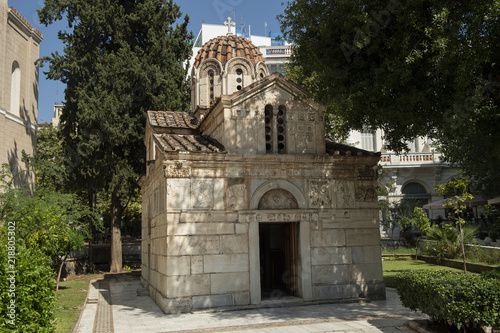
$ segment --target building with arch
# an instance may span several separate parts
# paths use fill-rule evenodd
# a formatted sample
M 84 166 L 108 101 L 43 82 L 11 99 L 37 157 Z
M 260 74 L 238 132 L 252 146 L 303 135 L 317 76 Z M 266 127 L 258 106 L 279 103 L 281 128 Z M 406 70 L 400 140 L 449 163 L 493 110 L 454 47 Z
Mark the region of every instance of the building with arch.
M 38 111 L 38 66 L 34 63 L 39 57 L 39 46 L 43 39 L 41 33 L 35 28 L 13 8 L 8 6 L 8 0 L 0 0 L 0 164 L 8 163 L 14 174 L 28 168 L 21 160 L 23 150 L 30 155 L 34 154 L 36 147 L 36 138 Z M 34 175 L 28 172 L 19 174 L 15 179 L 15 186 L 34 183 Z
M 325 138 L 323 106 L 310 99 L 306 91 L 277 72 L 270 75 L 258 49 L 249 40 L 229 34 L 211 40 L 197 53 L 192 72 L 192 112 L 148 111 L 145 141 L 147 148 L 147 174 L 141 181 L 143 200 L 142 231 L 142 284 L 165 313 L 185 312 L 203 308 L 257 305 L 273 302 L 295 301 L 300 302 L 366 297 L 372 299 L 385 298 L 385 288 L 382 282 L 381 250 L 376 190 L 379 154 L 335 143 Z
M 446 183 L 458 174 L 459 169 L 448 164 L 444 159 L 441 153 L 436 150 L 430 138 L 424 137 L 419 137 L 408 143 L 409 152 L 397 154 L 385 148 L 384 133 L 382 129 L 377 130 L 351 131 L 347 140 L 348 144 L 358 148 L 374 152 L 381 152 L 380 165 L 384 170 L 380 178 L 380 183 L 388 187 L 388 195 L 386 199 L 393 204 L 405 200 L 414 206 L 422 207 L 427 204 L 438 201 L 442 199 L 436 191 L 437 185 Z M 427 210 L 429 217 L 433 220 L 444 216 L 444 208 Z M 383 216 L 382 219 L 390 217 Z

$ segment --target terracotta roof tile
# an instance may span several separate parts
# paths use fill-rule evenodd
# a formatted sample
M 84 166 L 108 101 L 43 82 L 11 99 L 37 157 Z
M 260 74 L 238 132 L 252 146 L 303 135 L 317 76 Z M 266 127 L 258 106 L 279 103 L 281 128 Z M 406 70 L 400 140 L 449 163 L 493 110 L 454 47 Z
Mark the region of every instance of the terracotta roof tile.
M 166 111 L 148 111 L 148 115 L 150 122 L 153 126 L 167 127 L 174 128 L 181 128 L 196 129 L 198 125 L 197 119 L 189 113 L 182 112 Z
M 199 50 L 196 56 L 195 61 L 193 66 L 197 68 L 204 60 L 212 58 L 219 60 L 222 64 L 224 66 L 228 60 L 234 57 L 244 57 L 249 60 L 254 65 L 264 60 L 262 53 L 258 49 L 252 42 L 244 38 L 233 35 L 228 35 L 224 36 L 220 36 L 210 40 Z
M 197 135 L 190 135 L 168 134 L 162 133 L 164 134 L 154 134 L 155 141 L 158 143 L 162 150 L 167 152 L 172 151 L 204 152 L 224 152 L 225 150 L 224 146 L 215 140 L 207 136 Z

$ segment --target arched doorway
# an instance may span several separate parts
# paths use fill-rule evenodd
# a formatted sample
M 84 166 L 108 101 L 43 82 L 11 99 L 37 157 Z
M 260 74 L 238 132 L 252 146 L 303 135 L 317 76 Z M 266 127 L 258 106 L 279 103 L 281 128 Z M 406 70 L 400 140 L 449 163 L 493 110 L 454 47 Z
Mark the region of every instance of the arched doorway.
M 298 254 L 299 222 L 294 222 L 275 220 L 277 221 L 259 223 L 259 250 L 260 272 L 261 299 L 271 299 L 282 298 L 288 296 L 297 296 L 298 286 Z M 283 189 L 272 189 L 264 194 L 259 201 L 258 209 L 268 211 L 290 209 L 298 209 L 297 201 L 291 193 Z M 282 216 L 282 214 L 277 214 L 277 216 Z

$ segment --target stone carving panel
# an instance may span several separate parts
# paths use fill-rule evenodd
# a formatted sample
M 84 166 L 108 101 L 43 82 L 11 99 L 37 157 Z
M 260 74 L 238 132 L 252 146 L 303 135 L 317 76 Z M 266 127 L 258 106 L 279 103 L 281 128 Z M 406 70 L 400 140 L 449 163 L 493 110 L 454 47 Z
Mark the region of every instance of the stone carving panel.
M 377 196 L 376 190 L 375 186 L 369 185 L 358 185 L 356 189 L 356 200 L 360 201 L 371 202 L 376 200 Z
M 283 189 L 272 189 L 264 194 L 261 198 L 259 202 L 258 209 L 264 210 L 279 209 L 298 209 L 298 204 L 296 198 L 289 192 Z
M 350 208 L 354 207 L 355 203 L 355 198 L 354 183 L 351 181 L 338 181 L 337 186 L 337 207 L 340 208 Z
M 190 178 L 192 173 L 192 171 L 191 167 L 185 166 L 184 167 L 182 163 L 178 163 L 174 165 L 164 165 L 164 173 L 166 178 Z
M 376 178 L 376 172 L 374 169 L 370 168 L 364 168 L 362 169 L 358 169 L 358 179 L 361 180 L 375 180 Z
M 237 185 L 233 185 L 228 187 L 227 192 L 227 206 L 228 210 L 236 210 L 245 209 L 246 207 L 246 186 L 243 184 L 239 184 Z
M 192 204 L 193 208 L 213 208 L 214 188 L 214 180 L 192 180 Z
M 311 180 L 309 188 L 309 200 L 310 208 L 331 208 L 332 204 L 332 199 L 331 199 L 329 182 L 325 180 Z

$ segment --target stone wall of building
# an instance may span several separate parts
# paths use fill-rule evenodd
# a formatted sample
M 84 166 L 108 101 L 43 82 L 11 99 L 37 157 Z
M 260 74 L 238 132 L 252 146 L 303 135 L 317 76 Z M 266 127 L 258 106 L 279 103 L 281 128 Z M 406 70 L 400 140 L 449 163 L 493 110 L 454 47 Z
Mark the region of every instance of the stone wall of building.
M 39 57 L 39 45 L 42 40 L 42 35 L 13 8 L 8 8 L 7 0 L 0 0 L 0 164 L 8 163 L 14 173 L 27 168 L 21 161 L 22 150 L 31 155 L 36 151 L 36 135 L 38 111 L 38 67 L 34 63 Z M 34 180 L 34 175 L 25 173 L 15 181 L 18 186 Z
M 142 282 L 165 313 L 184 312 L 199 308 L 255 304 L 261 303 L 259 248 L 259 226 L 268 223 L 295 223 L 298 229 L 296 271 L 296 296 L 306 300 L 338 299 L 365 296 L 375 299 L 384 297 L 380 256 L 380 241 L 374 176 L 377 157 L 293 155 L 252 155 L 251 161 L 247 155 L 231 154 L 189 154 L 169 153 L 167 159 L 157 158 L 155 167 L 143 185 Z

